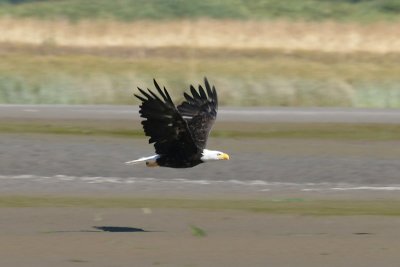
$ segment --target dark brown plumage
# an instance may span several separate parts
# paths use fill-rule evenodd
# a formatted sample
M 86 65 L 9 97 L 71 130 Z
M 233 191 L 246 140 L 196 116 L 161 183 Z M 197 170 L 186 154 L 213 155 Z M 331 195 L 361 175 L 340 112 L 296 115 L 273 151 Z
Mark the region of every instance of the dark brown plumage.
M 185 100 L 180 105 L 176 107 L 172 101 L 168 92 L 165 88 L 161 89 L 157 82 L 154 79 L 154 84 L 158 94 L 149 89 L 146 91 L 139 88 L 140 94 L 134 95 L 143 102 L 140 107 L 140 116 L 145 119 L 142 122 L 145 134 L 150 137 L 149 143 L 153 143 L 157 154 L 154 158 L 159 166 L 179 168 L 193 167 L 205 161 L 207 157 L 204 156 L 206 149 L 207 140 L 212 127 L 217 116 L 218 102 L 217 92 L 214 86 L 211 87 L 206 77 L 204 80 L 205 89 L 200 84 L 197 91 L 193 86 L 189 86 L 191 94 L 184 93 Z M 224 153 L 216 151 L 211 152 L 218 152 L 219 156 Z

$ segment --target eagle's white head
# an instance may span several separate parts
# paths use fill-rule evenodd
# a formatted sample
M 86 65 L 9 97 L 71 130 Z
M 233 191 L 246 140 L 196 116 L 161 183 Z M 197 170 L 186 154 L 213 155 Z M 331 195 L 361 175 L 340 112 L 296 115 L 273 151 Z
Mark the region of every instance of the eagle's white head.
M 220 151 L 216 151 L 212 150 L 204 149 L 202 153 L 202 155 L 201 159 L 203 162 L 221 160 L 229 160 L 229 155 L 225 153 Z

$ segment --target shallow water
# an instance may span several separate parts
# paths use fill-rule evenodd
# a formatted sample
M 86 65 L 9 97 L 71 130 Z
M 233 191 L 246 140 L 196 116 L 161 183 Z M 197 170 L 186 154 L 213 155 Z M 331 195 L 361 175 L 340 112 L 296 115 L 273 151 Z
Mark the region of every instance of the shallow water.
M 399 172 L 400 168 L 398 141 L 339 141 L 317 140 L 226 139 L 214 138 L 210 140 L 209 147 L 221 150 L 230 154 L 232 160 L 204 164 L 188 169 L 148 168 L 143 165 L 126 166 L 123 162 L 153 153 L 153 147 L 147 144 L 147 139 L 114 138 L 110 137 L 16 134 L 1 134 L 0 175 L 1 192 L 59 192 L 104 192 L 108 191 L 121 192 L 153 192 L 171 191 L 226 192 L 277 192 L 281 191 L 302 192 L 377 191 L 395 191 L 400 190 Z

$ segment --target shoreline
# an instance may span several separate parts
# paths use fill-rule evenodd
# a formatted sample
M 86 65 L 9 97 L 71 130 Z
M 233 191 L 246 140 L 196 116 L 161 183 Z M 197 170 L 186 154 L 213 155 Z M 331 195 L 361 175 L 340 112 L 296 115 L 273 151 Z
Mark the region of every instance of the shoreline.
M 83 196 L 66 196 L 54 195 L 2 195 L 0 198 L 0 209 L 4 209 L 13 208 L 17 209 L 24 208 L 41 209 L 46 208 L 69 208 L 80 209 L 85 208 L 116 209 L 151 209 L 176 210 L 186 210 L 196 212 L 210 211 L 227 212 L 233 211 L 271 215 L 327 216 L 389 216 L 400 217 L 400 199 L 398 196 L 384 197 L 370 196 L 362 198 L 355 196 L 325 196 L 321 195 L 317 196 L 286 195 L 274 196 L 262 197 L 255 198 L 254 196 L 246 198 L 242 196 L 236 197 L 231 196 L 227 198 L 222 195 L 218 198 L 208 197 L 200 197 L 158 196 L 147 197 L 95 196 L 90 196 L 90 194 Z
M 298 266 L 303 267 L 325 267 L 348 266 L 358 267 L 395 266 L 398 261 L 399 234 L 398 229 L 398 217 L 384 216 L 301 216 L 294 214 L 274 215 L 257 212 L 206 210 L 143 208 L 131 209 L 117 208 L 113 209 L 95 208 L 49 208 L 0 208 L 0 212 L 7 215 L 0 223 L 0 264 L 10 267 L 23 267 L 34 266 L 49 267 L 53 266 L 66 267 L 81 265 L 97 267 L 121 266 L 199 266 L 216 267 L 225 266 L 240 267 L 244 266 L 259 267 L 270 265 L 278 267 Z

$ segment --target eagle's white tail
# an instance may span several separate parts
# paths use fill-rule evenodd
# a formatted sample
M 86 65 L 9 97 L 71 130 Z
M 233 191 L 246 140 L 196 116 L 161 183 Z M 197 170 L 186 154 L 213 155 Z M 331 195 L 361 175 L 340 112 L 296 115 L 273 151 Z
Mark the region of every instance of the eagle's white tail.
M 159 155 L 154 155 L 152 156 L 139 158 L 139 159 L 134 160 L 126 162 L 125 163 L 125 164 L 130 165 L 138 164 L 138 163 L 142 162 L 146 162 L 146 165 L 152 164 L 156 163 L 156 161 L 159 157 Z

